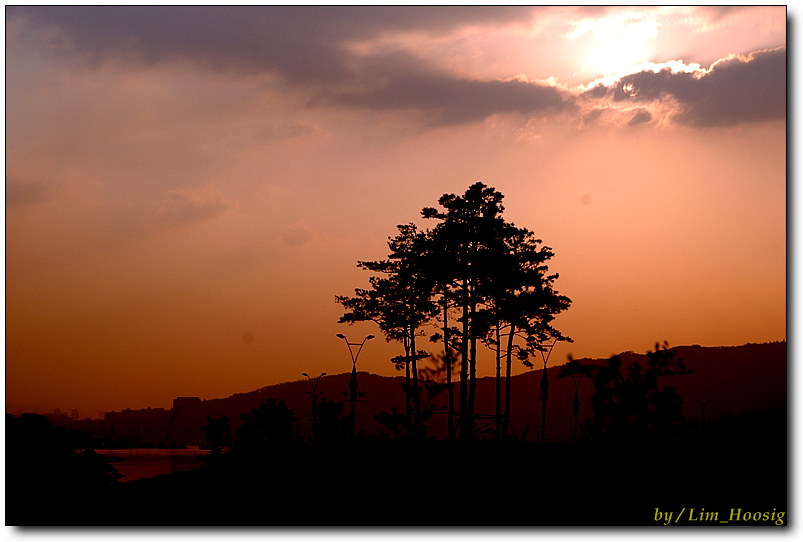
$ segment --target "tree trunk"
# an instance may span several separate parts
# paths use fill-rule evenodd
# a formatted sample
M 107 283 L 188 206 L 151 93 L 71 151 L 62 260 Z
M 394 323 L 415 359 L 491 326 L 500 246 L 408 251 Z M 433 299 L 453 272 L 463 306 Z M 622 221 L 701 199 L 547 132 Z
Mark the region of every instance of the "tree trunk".
M 515 325 L 512 324 L 508 336 L 508 343 L 506 355 L 506 371 L 505 394 L 505 407 L 503 421 L 503 430 L 506 440 L 510 423 L 511 397 L 511 376 L 512 354 L 513 341 L 515 333 Z
M 459 435 L 461 439 L 470 439 L 472 431 L 470 423 L 467 423 L 469 419 L 468 410 L 468 366 L 469 362 L 468 351 L 468 335 L 469 331 L 468 312 L 468 290 L 467 279 L 463 279 L 462 306 L 462 323 L 463 335 L 461 339 L 461 371 L 460 400 Z
M 542 419 L 540 439 L 541 442 L 545 442 L 546 415 L 546 411 L 548 399 L 548 389 L 549 385 L 548 378 L 547 366 L 545 361 L 542 374 L 541 387 L 542 415 Z
M 410 330 L 410 338 L 412 357 L 412 368 L 413 390 L 414 411 L 413 424 L 413 437 L 418 438 L 420 431 L 420 421 L 421 407 L 419 386 L 417 366 L 417 355 L 415 344 L 415 331 L 412 327 Z
M 477 343 L 477 331 L 475 328 L 476 304 L 474 286 L 470 288 L 470 344 L 470 366 L 468 404 L 469 419 L 466 424 L 470 429 L 472 437 L 474 439 L 474 425 L 475 405 L 476 383 L 476 365 Z
M 444 284 L 443 291 L 444 329 L 443 335 L 444 345 L 444 352 L 446 363 L 446 371 L 448 398 L 448 435 L 450 440 L 454 440 L 454 394 L 451 371 L 451 363 L 452 359 L 449 345 L 448 316 L 448 305 L 447 286 Z
M 497 321 L 495 330 L 496 334 L 496 377 L 495 382 L 496 386 L 495 417 L 495 437 L 497 440 L 501 439 L 502 426 L 501 413 L 501 351 L 500 328 L 500 323 Z
M 410 366 L 411 357 L 410 354 L 410 347 L 409 342 L 405 340 L 405 354 L 406 358 L 405 363 L 406 372 L 405 393 L 406 398 L 405 417 L 406 434 L 409 436 L 411 433 L 411 429 L 410 416 L 412 408 L 411 403 L 411 389 Z

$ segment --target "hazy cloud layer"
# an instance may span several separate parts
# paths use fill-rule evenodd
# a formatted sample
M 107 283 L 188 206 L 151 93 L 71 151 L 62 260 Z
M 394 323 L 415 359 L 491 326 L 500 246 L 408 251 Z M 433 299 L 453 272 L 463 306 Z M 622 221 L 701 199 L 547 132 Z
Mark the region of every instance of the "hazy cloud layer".
M 462 25 L 505 23 L 518 20 L 525 22 L 532 18 L 531 9 L 514 7 L 465 7 L 452 9 L 391 7 L 312 7 L 306 6 L 234 7 L 225 8 L 184 6 L 144 7 L 40 7 L 8 8 L 8 18 L 26 18 L 32 31 L 58 28 L 62 41 L 48 34 L 52 45 L 75 50 L 90 59 L 99 60 L 112 57 L 147 63 L 186 60 L 214 69 L 250 73 L 277 73 L 296 83 L 338 82 L 353 76 L 353 56 L 344 46 L 351 41 L 368 39 L 387 32 L 420 31 L 438 34 Z
M 298 247 L 302 246 L 311 240 L 314 236 L 307 229 L 299 225 L 295 225 L 285 229 L 282 234 L 282 241 L 286 246 L 293 247 Z
M 111 59 L 118 62 L 149 65 L 168 62 L 187 62 L 197 67 L 226 73 L 280 76 L 287 84 L 302 87 L 315 105 L 331 104 L 378 111 L 397 110 L 425 113 L 430 125 L 453 125 L 480 121 L 496 114 L 513 113 L 525 115 L 578 111 L 574 94 L 552 82 L 544 83 L 515 78 L 505 80 L 468 78 L 434 66 L 397 45 L 368 54 L 357 53 L 354 44 L 412 31 L 435 38 L 468 26 L 533 25 L 534 20 L 543 20 L 550 11 L 519 7 L 417 7 L 248 7 L 220 8 L 176 6 L 155 7 L 38 7 L 8 8 L 7 19 L 27 26 L 23 33 L 31 43 L 96 64 Z M 695 126 L 726 126 L 740 123 L 776 119 L 785 117 L 785 49 L 720 62 L 700 78 L 696 74 L 646 71 L 627 76 L 611 88 L 592 90 L 587 96 L 619 103 L 627 100 L 638 104 L 675 100 L 681 109 L 673 119 L 683 124 Z M 732 15 L 731 11 L 716 9 L 698 12 L 712 23 Z M 627 125 L 648 123 L 657 116 L 645 109 L 628 119 Z M 574 33 L 583 33 L 583 10 L 578 10 Z M 650 23 L 651 33 L 657 33 L 659 24 L 624 14 L 642 24 Z M 605 20 L 588 29 L 593 32 L 610 31 Z M 622 92 L 623 85 L 632 85 L 636 92 Z
M 416 109 L 433 115 L 436 123 L 455 124 L 480 120 L 494 113 L 552 111 L 570 107 L 569 95 L 553 87 L 517 81 L 481 81 L 464 79 L 426 67 L 425 60 L 398 51 L 364 57 L 348 51 L 347 45 L 355 40 L 368 39 L 386 32 L 420 31 L 439 34 L 460 25 L 526 22 L 532 18 L 531 10 L 520 8 L 329 8 L 287 7 L 214 9 L 198 7 L 167 7 L 154 10 L 135 7 L 114 8 L 27 8 L 10 10 L 10 16 L 27 18 L 32 31 L 54 28 L 59 29 L 58 39 L 49 34 L 50 44 L 62 52 L 76 53 L 87 61 L 95 63 L 109 58 L 138 63 L 153 64 L 161 62 L 186 61 L 208 69 L 248 74 L 273 74 L 281 76 L 287 83 L 305 85 L 320 101 L 377 110 Z
M 190 191 L 178 189 L 167 192 L 169 197 L 158 204 L 156 211 L 157 216 L 162 223 L 174 225 L 205 221 L 218 217 L 226 211 L 229 205 L 222 196 L 209 190 L 201 191 Z
M 41 183 L 20 180 L 18 179 L 10 178 L 6 180 L 6 189 L 5 193 L 6 199 L 6 206 L 11 208 L 18 207 L 23 207 L 43 202 L 48 198 L 47 189 L 43 187 Z

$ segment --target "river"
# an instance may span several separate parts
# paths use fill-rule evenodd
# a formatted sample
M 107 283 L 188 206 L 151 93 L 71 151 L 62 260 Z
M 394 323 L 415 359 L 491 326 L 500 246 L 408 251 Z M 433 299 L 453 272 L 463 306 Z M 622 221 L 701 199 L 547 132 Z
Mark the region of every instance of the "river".
M 118 449 L 112 450 L 99 448 L 96 452 L 106 457 L 113 457 L 117 459 L 109 464 L 126 477 L 120 479 L 120 483 L 143 478 L 147 478 L 159 475 L 196 469 L 205 463 L 209 450 L 200 450 L 197 446 L 184 449 L 162 449 L 146 448 Z

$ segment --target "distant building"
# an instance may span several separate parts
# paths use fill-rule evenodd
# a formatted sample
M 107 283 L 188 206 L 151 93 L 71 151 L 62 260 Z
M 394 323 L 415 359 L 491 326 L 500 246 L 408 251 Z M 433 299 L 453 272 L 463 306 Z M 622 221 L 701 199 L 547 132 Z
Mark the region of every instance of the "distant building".
M 115 434 L 127 437 L 130 436 L 135 444 L 140 445 L 150 444 L 155 445 L 161 442 L 170 424 L 171 412 L 162 408 L 149 408 L 138 410 L 128 408 L 121 411 L 105 412 L 103 421 L 97 430 L 101 434 L 110 435 Z

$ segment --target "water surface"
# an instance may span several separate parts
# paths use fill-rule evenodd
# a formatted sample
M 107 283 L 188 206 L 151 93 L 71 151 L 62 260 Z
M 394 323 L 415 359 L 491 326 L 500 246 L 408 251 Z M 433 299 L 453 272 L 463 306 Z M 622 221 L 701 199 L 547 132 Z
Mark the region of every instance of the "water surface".
M 206 462 L 209 451 L 200 449 L 196 446 L 183 449 L 161 449 L 147 448 L 117 449 L 112 450 L 104 449 L 95 450 L 107 458 L 117 458 L 114 462 L 110 463 L 119 473 L 125 475 L 119 482 L 125 482 L 142 478 L 147 478 L 159 475 L 196 469 Z

